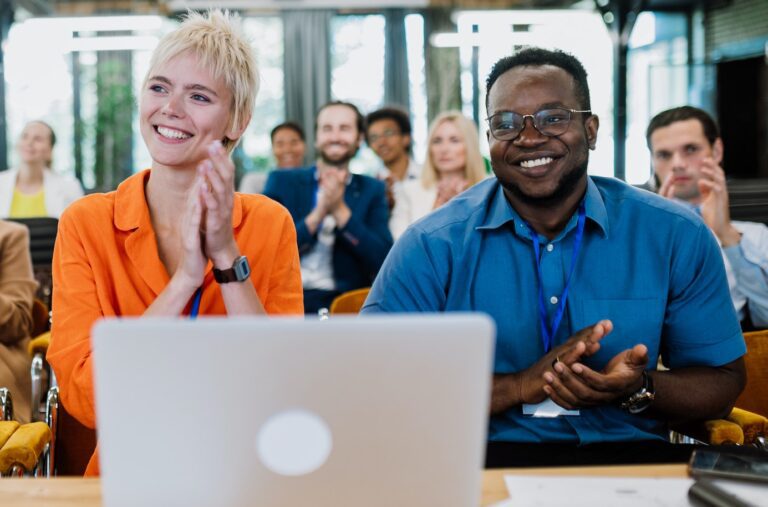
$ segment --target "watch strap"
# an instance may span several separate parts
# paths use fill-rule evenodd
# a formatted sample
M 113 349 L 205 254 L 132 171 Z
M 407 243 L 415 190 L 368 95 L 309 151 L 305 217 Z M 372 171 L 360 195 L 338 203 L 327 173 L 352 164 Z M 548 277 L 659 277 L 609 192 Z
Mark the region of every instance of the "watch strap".
M 241 256 L 236 258 L 231 268 L 222 270 L 214 268 L 213 271 L 214 279 L 220 284 L 234 282 L 241 282 L 249 278 L 250 274 L 250 268 L 246 256 Z

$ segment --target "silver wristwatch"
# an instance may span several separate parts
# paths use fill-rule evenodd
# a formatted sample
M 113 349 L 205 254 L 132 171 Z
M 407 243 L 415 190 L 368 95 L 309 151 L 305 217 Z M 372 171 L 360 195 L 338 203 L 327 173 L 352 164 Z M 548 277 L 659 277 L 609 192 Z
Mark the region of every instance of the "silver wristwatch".
M 646 410 L 651 404 L 655 397 L 655 391 L 652 377 L 645 371 L 642 372 L 643 384 L 640 389 L 632 394 L 620 404 L 621 408 L 632 414 L 638 414 Z

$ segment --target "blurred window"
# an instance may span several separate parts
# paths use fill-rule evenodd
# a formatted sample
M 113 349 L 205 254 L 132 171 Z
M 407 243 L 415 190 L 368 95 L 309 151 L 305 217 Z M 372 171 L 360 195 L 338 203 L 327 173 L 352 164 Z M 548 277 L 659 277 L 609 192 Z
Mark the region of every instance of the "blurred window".
M 383 15 L 338 15 L 331 20 L 331 90 L 332 100 L 339 100 L 352 103 L 358 107 L 361 113 L 365 115 L 383 105 L 384 97 L 385 27 L 385 19 Z M 364 173 L 372 173 L 382 164 L 371 149 L 364 148 L 352 161 L 350 167 L 353 172 Z
M 333 99 L 347 101 L 356 105 L 364 115 L 384 105 L 385 92 L 384 87 L 385 33 L 386 20 L 383 15 L 371 14 L 367 15 L 340 15 L 333 18 L 331 25 L 331 58 L 332 74 L 331 91 Z M 409 96 L 414 158 L 421 162 L 425 148 L 427 128 L 427 108 L 424 51 L 424 22 L 422 14 L 409 14 L 405 16 L 406 46 L 408 62 Z M 354 172 L 373 172 L 382 164 L 370 149 L 365 146 L 351 164 Z
M 177 21 L 158 16 L 93 16 L 73 18 L 28 18 L 17 21 L 11 28 L 5 48 L 6 108 L 9 163 L 12 168 L 18 161 L 14 145 L 24 125 L 31 120 L 42 119 L 51 124 L 57 135 L 53 166 L 57 172 L 75 174 L 78 167 L 85 188 L 92 189 L 100 182 L 101 190 L 113 189 L 120 181 L 104 175 L 103 171 L 120 176 L 149 167 L 151 160 L 140 135 L 137 103 L 152 51 L 161 37 L 179 25 Z M 284 119 L 282 22 L 278 16 L 244 18 L 244 28 L 254 42 L 257 51 L 261 84 L 251 124 L 245 134 L 242 145 L 245 156 L 240 162 L 247 168 L 272 167 L 269 130 Z M 134 145 L 118 163 L 128 163 L 132 167 L 102 167 L 96 150 L 97 138 L 116 127 L 105 124 L 104 112 L 110 110 L 110 103 L 99 104 L 99 78 L 103 87 L 105 69 L 110 75 L 109 86 L 122 88 L 117 94 L 101 93 L 101 100 L 131 100 L 133 104 L 127 135 Z

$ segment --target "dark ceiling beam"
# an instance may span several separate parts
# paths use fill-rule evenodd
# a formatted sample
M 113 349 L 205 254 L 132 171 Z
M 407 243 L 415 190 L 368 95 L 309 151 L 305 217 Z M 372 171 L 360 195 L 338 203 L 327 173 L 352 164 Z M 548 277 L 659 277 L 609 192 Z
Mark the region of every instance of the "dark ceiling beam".
M 596 7 L 600 12 L 609 31 L 613 49 L 613 76 L 614 94 L 613 98 L 614 106 L 613 116 L 614 156 L 614 177 L 624 180 L 626 176 L 627 91 L 627 66 L 628 42 L 635 22 L 640 12 L 645 9 L 648 0 L 595 0 Z

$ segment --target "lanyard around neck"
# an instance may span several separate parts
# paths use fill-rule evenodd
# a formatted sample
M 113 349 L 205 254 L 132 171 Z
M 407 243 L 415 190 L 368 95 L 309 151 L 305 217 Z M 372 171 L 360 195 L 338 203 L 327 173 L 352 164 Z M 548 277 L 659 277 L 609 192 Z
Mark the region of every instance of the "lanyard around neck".
M 539 318 L 542 342 L 546 354 L 551 350 L 554 338 L 559 328 L 565 309 L 571 280 L 582 244 L 585 226 L 585 204 L 582 202 L 578 210 L 578 218 L 577 229 L 574 241 L 570 268 L 563 291 L 561 295 L 550 328 L 546 307 L 543 284 L 543 273 L 541 265 L 541 250 L 538 235 L 528 222 L 524 222 L 530 231 L 535 257 L 538 288 Z
M 202 293 L 202 287 L 199 287 L 196 291 L 194 297 L 192 305 L 190 312 L 190 319 L 195 320 L 198 315 L 200 306 Z

